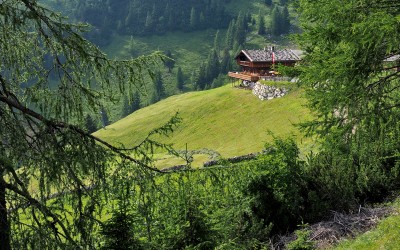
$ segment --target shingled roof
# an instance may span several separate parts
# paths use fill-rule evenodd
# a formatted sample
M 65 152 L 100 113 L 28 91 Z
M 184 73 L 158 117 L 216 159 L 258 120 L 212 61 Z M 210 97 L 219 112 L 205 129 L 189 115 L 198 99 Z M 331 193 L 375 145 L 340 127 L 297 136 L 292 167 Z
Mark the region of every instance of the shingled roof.
M 296 61 L 300 61 L 300 57 L 290 49 L 276 50 L 272 51 L 272 50 L 263 49 L 265 50 L 242 50 L 241 53 L 243 53 L 250 61 L 255 62 L 271 62 L 272 60 L 272 53 L 274 53 L 274 58 L 275 62 Z

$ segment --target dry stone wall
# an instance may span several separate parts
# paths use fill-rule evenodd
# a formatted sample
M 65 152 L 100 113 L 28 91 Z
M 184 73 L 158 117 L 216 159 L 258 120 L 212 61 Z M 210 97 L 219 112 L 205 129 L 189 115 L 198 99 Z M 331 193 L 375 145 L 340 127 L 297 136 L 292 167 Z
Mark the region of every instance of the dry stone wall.
M 288 92 L 288 90 L 286 88 L 282 87 L 278 87 L 265 85 L 260 83 L 261 82 L 256 82 L 253 87 L 251 92 L 261 100 L 270 100 L 272 99 L 281 97 L 287 94 Z

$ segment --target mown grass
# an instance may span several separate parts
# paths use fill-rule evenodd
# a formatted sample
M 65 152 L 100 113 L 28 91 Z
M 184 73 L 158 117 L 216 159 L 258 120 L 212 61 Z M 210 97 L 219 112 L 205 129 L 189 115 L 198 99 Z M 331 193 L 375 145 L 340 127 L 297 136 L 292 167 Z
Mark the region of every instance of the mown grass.
M 229 84 L 219 88 L 205 91 L 191 92 L 170 97 L 157 103 L 137 111 L 125 118 L 95 133 L 99 137 L 114 144 L 122 144 L 128 147 L 134 146 L 144 139 L 151 130 L 164 124 L 178 111 L 183 121 L 170 138 L 157 138 L 166 143 L 173 143 L 176 149 L 183 150 L 187 145 L 188 150 L 196 150 L 206 148 L 217 151 L 224 157 L 229 157 L 246 154 L 262 150 L 265 143 L 272 139 L 270 132 L 278 136 L 298 135 L 299 142 L 303 139 L 294 124 L 311 118 L 309 110 L 304 107 L 306 103 L 301 90 L 292 90 L 290 94 L 284 97 L 267 101 L 262 101 L 255 97 L 249 90 L 238 89 Z M 164 160 L 165 156 L 161 154 L 160 158 Z
M 393 206 L 395 210 L 395 215 L 390 216 L 387 218 L 382 220 L 375 229 L 362 234 L 354 239 L 345 240 L 341 242 L 338 246 L 333 249 L 338 250 L 375 250 L 379 249 L 390 250 L 395 250 L 400 249 L 400 200 L 398 199 Z

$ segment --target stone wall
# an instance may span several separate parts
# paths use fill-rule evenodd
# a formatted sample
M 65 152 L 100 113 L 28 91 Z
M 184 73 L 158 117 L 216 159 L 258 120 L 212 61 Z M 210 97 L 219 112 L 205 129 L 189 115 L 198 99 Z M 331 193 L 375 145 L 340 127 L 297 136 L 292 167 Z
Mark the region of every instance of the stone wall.
M 263 100 L 270 100 L 272 99 L 281 97 L 287 94 L 288 92 L 288 90 L 287 89 L 283 87 L 279 87 L 269 86 L 259 83 L 261 82 L 256 82 L 253 87 L 252 89 L 252 93 L 260 99 Z

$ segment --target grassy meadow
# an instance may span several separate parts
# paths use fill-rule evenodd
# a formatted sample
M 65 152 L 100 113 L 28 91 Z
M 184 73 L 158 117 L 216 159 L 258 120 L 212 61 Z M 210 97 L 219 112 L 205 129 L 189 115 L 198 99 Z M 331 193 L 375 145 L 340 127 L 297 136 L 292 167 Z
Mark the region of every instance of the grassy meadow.
M 224 157 L 229 157 L 261 151 L 265 143 L 272 139 L 270 132 L 277 136 L 298 135 L 299 142 L 303 140 L 294 124 L 312 117 L 305 106 L 306 102 L 302 96 L 302 92 L 294 86 L 290 93 L 286 96 L 268 101 L 261 101 L 248 90 L 235 88 L 230 83 L 220 88 L 197 92 L 191 92 L 170 97 L 155 104 L 141 109 L 111 125 L 98 131 L 94 134 L 109 142 L 116 144 L 121 143 L 127 147 L 134 146 L 144 139 L 151 130 L 165 124 L 177 111 L 183 121 L 170 138 L 157 138 L 165 143 L 173 143 L 176 149 L 184 150 L 187 145 L 188 150 L 197 150 L 205 148 L 218 152 Z M 158 156 L 163 164 L 169 162 L 178 163 L 158 151 Z M 198 161 L 202 162 L 208 158 L 202 155 Z

